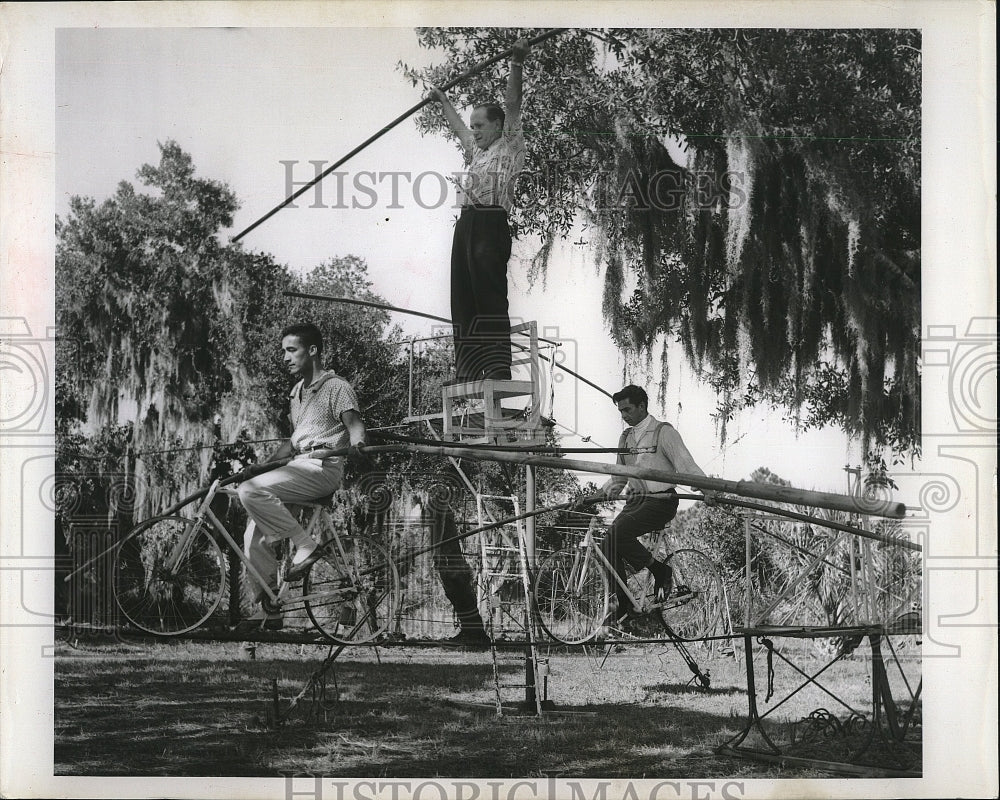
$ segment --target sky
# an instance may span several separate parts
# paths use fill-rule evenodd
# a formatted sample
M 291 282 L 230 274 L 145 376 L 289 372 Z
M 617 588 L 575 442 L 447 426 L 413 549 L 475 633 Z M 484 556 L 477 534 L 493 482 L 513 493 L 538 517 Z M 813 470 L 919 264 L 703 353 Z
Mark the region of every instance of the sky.
M 242 203 L 229 236 L 243 230 L 300 185 L 331 164 L 422 99 L 422 90 L 404 77 L 397 63 L 424 66 L 441 60 L 437 54 L 419 47 L 414 29 L 257 28 L 75 28 L 56 32 L 56 212 L 65 215 L 71 195 L 108 198 L 122 179 L 133 181 L 140 164 L 158 162 L 158 142 L 174 139 L 192 156 L 198 175 L 227 183 Z M 242 238 L 247 248 L 269 252 L 292 269 L 306 271 L 332 256 L 357 255 L 366 259 L 374 288 L 389 304 L 449 317 L 448 276 L 454 192 L 444 202 L 441 175 L 462 168 L 456 145 L 443 135 L 422 136 L 410 118 L 347 162 L 340 182 L 332 175 L 306 194 Z M 839 430 L 796 432 L 778 412 L 763 408 L 741 415 L 728 426 L 725 442 L 710 415 L 717 402 L 673 346 L 665 408 L 651 404 L 651 413 L 676 425 L 705 473 L 732 480 L 746 479 L 758 465 L 794 479 L 797 486 L 842 492 L 847 488 L 846 464 L 859 461 L 859 450 Z M 600 310 L 602 277 L 591 248 L 572 235 L 557 247 L 545 280 L 529 284 L 527 265 L 539 245 L 535 240 L 516 241 L 508 272 L 511 317 L 537 320 L 541 335 L 561 341 L 568 367 L 612 392 L 623 386 L 625 361 L 611 341 Z M 552 411 L 567 446 L 581 446 L 583 437 L 598 446 L 614 446 L 623 425 L 608 398 L 584 384 L 567 379 L 558 382 Z M 433 323 L 399 313 L 393 317 L 409 335 L 430 335 Z M 630 371 L 627 380 L 644 385 L 655 399 L 659 375 Z M 531 82 L 530 57 L 524 81 Z

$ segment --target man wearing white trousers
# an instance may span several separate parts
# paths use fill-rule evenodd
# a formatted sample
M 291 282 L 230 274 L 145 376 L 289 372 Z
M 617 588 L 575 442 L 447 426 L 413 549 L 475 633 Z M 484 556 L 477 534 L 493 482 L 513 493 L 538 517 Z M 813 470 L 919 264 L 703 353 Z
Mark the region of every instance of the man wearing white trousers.
M 293 432 L 266 461 L 273 461 L 292 457 L 289 463 L 240 483 L 238 495 L 251 520 L 245 536 L 245 549 L 250 562 L 274 588 L 278 566 L 273 545 L 281 539 L 290 539 L 296 549 L 286 579 L 290 583 L 300 580 L 319 555 L 317 543 L 306 533 L 285 504 L 307 503 L 331 494 L 339 488 L 343 477 L 344 457 L 328 455 L 330 450 L 351 448 L 352 454 L 364 459 L 357 448 L 365 444 L 366 430 L 358 410 L 358 403 L 352 386 L 332 371 L 322 369 L 323 338 L 317 326 L 308 323 L 289 326 L 282 333 L 283 360 L 291 375 L 300 378 L 290 393 L 290 416 Z M 262 608 L 245 623 L 268 629 L 279 629 L 284 624 L 280 613 Z M 259 604 L 266 596 L 253 580 L 254 598 Z

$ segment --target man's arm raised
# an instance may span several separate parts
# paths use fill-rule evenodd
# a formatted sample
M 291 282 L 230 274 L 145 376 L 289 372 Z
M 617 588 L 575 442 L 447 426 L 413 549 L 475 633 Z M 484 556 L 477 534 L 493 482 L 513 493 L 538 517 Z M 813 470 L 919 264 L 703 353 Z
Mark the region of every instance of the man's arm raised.
M 522 102 L 523 64 L 525 59 L 530 51 L 530 46 L 526 39 L 520 39 L 514 44 L 510 64 L 510 69 L 505 98 L 505 130 L 510 131 L 514 130 L 520 126 L 521 106 Z
M 472 132 L 464 123 L 454 107 L 443 91 L 436 87 L 432 87 L 427 95 L 438 102 L 450 127 L 459 139 L 467 155 L 471 155 L 474 149 L 475 141 Z

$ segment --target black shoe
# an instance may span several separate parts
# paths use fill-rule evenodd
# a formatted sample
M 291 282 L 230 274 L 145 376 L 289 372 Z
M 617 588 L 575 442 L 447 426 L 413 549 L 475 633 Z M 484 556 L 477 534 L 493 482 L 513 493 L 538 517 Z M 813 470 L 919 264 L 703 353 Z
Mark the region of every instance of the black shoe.
M 695 596 L 695 592 L 689 586 L 682 584 L 678 584 L 668 596 L 666 600 L 677 603 L 684 603 L 691 599 Z
M 673 568 L 668 564 L 660 562 L 655 562 L 649 567 L 654 577 L 654 601 L 660 603 L 664 602 L 670 594 L 673 583 Z
M 490 647 L 491 641 L 485 630 L 479 629 L 462 629 L 455 635 L 446 640 L 449 644 L 473 647 Z
M 304 578 L 310 567 L 324 555 L 324 550 L 322 546 L 317 546 L 313 552 L 300 563 L 292 566 L 285 575 L 285 583 L 294 583 Z

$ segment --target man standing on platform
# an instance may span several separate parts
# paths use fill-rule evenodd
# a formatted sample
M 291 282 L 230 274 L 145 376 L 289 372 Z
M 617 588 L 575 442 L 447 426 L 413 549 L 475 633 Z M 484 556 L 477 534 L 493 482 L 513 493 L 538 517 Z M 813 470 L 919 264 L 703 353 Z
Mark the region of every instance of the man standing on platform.
M 628 491 L 625 507 L 612 524 L 602 545 L 602 551 L 621 577 L 625 579 L 624 562 L 637 572 L 647 567 L 653 575 L 655 599 L 660 603 L 670 594 L 672 583 L 672 570 L 669 564 L 656 560 L 638 540 L 639 536 L 661 529 L 675 517 L 679 502 L 673 484 L 640 479 L 613 476 L 601 488 L 601 494 L 581 500 L 577 505 L 616 499 L 627 485 Z M 644 467 L 668 472 L 705 476 L 704 472 L 694 460 L 676 429 L 668 423 L 659 421 L 648 413 L 648 396 L 642 388 L 630 384 L 612 396 L 624 422 L 629 426 L 622 434 L 618 444 L 619 451 L 646 451 L 635 454 L 620 452 L 617 461 L 619 465 Z M 618 603 L 615 618 L 620 621 L 635 612 L 619 585 L 614 583 Z M 714 494 L 706 490 L 703 494 L 708 505 L 714 503 Z
M 449 125 L 462 142 L 467 166 L 459 196 L 461 213 L 455 228 L 451 260 L 451 305 L 456 362 L 456 381 L 462 382 L 486 379 L 511 379 L 511 361 L 506 269 L 511 250 L 511 236 L 508 220 L 515 180 L 524 163 L 525 145 L 521 124 L 522 66 L 530 48 L 526 40 L 521 39 L 513 47 L 504 108 L 493 104 L 476 106 L 466 128 L 454 107 L 441 90 L 433 88 L 430 95 L 440 103 Z

